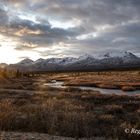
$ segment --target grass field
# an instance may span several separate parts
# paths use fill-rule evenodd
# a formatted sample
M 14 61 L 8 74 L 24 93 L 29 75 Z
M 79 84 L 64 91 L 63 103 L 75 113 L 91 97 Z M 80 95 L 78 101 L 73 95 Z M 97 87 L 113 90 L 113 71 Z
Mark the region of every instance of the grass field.
M 50 79 L 51 78 L 53 79 L 65 81 L 65 84 L 63 85 L 72 86 L 82 86 L 80 85 L 87 86 L 93 86 L 102 88 L 117 89 L 121 89 L 125 91 L 129 91 L 133 90 L 140 89 L 140 71 L 110 71 L 106 72 L 88 72 L 66 73 L 51 75 Z
M 64 89 L 60 89 L 47 86 L 43 85 L 51 80 L 55 80 L 64 81 L 64 85 L 72 85 L 76 86 L 79 85 L 94 86 L 110 88 L 117 88 L 131 90 L 135 90 L 140 88 L 140 71 L 128 71 L 118 72 L 112 71 L 114 72 L 96 72 L 88 73 L 90 72 L 64 73 L 53 73 L 38 75 L 36 78 L 35 76 L 14 78 L 1 78 L 0 83 L 0 131 L 9 131 L 32 132 L 46 133 L 48 134 L 62 136 L 77 138 L 82 137 L 100 137 L 118 139 L 120 140 L 139 139 L 140 135 L 138 134 L 128 134 L 124 132 L 126 128 L 131 130 L 133 128 L 140 131 L 140 96 L 133 96 L 109 94 L 109 95 L 102 94 L 96 91 L 91 91 L 81 90 L 76 88 L 70 87 Z

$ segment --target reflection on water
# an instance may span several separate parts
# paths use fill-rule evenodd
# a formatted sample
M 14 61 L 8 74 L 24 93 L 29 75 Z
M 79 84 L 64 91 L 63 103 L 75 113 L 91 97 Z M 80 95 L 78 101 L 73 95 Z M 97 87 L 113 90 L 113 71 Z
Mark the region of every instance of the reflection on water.
M 91 90 L 98 91 L 103 94 L 116 94 L 120 95 L 118 94 L 123 95 L 121 94 L 128 95 L 135 95 L 140 94 L 140 90 L 132 91 L 123 91 L 119 89 L 106 89 L 94 87 L 79 86 L 74 86 L 75 87 L 83 90 Z M 73 86 L 63 86 L 63 84 L 64 82 L 57 81 L 54 83 L 55 82 L 51 83 L 52 82 L 43 84 L 48 86 L 52 87 L 59 88 L 64 88 L 73 87 Z
M 63 86 L 63 83 L 65 82 L 56 81 L 55 83 L 53 82 L 52 82 L 47 83 L 43 84 L 51 87 L 61 88 L 65 88 L 69 86 Z

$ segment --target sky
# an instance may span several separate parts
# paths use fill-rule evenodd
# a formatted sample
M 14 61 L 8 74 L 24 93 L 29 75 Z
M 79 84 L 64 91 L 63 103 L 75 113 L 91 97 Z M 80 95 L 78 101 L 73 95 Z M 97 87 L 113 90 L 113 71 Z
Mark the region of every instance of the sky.
M 0 0 L 0 63 L 15 63 L 23 59 L 28 58 L 35 60 L 40 58 L 63 57 L 69 56 L 76 57 L 80 56 L 84 54 L 91 54 L 93 55 L 99 53 L 113 51 L 128 51 L 140 56 L 140 0 Z

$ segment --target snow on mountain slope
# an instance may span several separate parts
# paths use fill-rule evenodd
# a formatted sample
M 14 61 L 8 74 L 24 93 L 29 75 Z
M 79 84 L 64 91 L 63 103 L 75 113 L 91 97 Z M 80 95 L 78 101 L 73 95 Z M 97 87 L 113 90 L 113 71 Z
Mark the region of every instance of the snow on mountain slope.
M 46 60 L 41 58 L 39 59 L 35 61 L 34 60 L 34 64 L 39 63 L 41 63 L 45 61 Z
M 99 70 L 104 69 L 119 68 L 128 67 L 126 68 L 136 67 L 140 67 L 140 58 L 136 56 L 132 53 L 128 52 L 107 52 L 109 53 L 91 55 L 87 54 L 81 56 L 77 58 L 70 57 L 60 58 L 39 59 L 35 61 L 33 61 L 29 59 L 25 59 L 18 63 L 13 65 L 9 65 L 12 67 L 14 67 L 17 69 L 22 69 L 42 71 L 52 71 L 71 70 Z
M 128 52 L 124 51 L 126 52 L 115 51 L 117 52 L 113 52 L 109 51 L 111 52 L 103 53 L 96 54 L 93 56 L 97 59 L 111 58 L 127 58 L 125 57 L 129 58 L 133 58 L 131 57 L 136 58 L 138 57 L 133 54 L 134 53 Z
M 64 58 L 50 58 L 42 61 L 46 61 L 47 63 L 54 64 L 62 65 L 66 65 L 70 63 L 75 63 L 73 62 L 77 61 L 77 59 L 72 57 L 68 57 Z
M 29 65 L 33 63 L 34 61 L 30 59 L 27 58 L 23 60 L 16 64 L 23 65 Z

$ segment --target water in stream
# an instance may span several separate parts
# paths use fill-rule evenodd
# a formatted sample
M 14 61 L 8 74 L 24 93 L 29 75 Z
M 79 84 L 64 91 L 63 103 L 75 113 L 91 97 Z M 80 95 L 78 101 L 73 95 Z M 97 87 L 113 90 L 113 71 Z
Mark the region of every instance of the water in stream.
M 114 94 L 123 95 L 121 94 L 126 95 L 136 95 L 140 94 L 140 90 L 132 91 L 123 91 L 119 89 L 107 89 L 94 87 L 80 86 L 75 86 L 73 87 L 77 88 L 84 90 L 89 90 L 98 91 L 103 94 Z M 64 82 L 57 81 L 54 83 L 49 82 L 51 83 L 45 83 L 44 85 L 57 88 L 66 88 L 71 87 L 73 86 L 63 86 L 63 84 Z

